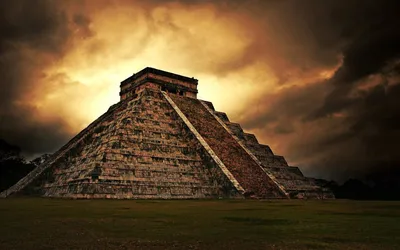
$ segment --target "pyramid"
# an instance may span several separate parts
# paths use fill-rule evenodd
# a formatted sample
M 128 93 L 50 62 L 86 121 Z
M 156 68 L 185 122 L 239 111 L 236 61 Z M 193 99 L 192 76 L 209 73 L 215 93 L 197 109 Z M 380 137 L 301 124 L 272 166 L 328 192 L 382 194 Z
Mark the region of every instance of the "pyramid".
M 276 198 L 280 199 L 299 198 L 334 198 L 330 191 L 319 186 L 311 179 L 304 177 L 299 168 L 289 166 L 283 157 L 274 154 L 269 146 L 260 144 L 253 134 L 245 133 L 239 124 L 231 122 L 225 113 L 216 111 L 211 103 L 197 99 L 197 79 L 187 77 L 148 67 L 121 82 L 120 101 L 73 138 L 47 160 L 14 185 L 0 194 L 1 198 L 16 195 L 29 195 L 49 197 L 85 198 L 144 199 L 254 198 Z

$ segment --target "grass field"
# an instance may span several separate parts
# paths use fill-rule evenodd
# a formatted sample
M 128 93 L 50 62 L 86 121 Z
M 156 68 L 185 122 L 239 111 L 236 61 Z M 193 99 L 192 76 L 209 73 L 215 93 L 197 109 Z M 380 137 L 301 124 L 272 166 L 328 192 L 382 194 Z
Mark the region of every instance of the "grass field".
M 84 200 L 36 199 L 17 198 L 0 200 L 0 249 L 212 249 L 384 249 L 400 249 L 400 202 L 354 201 L 337 200 L 327 201 L 256 201 L 252 200 L 184 201 Z

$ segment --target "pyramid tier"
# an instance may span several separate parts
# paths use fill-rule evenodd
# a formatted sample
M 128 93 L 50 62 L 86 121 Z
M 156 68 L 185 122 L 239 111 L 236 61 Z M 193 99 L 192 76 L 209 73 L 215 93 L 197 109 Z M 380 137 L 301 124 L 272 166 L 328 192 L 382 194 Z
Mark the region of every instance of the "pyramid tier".
M 84 139 L 64 153 L 60 159 L 46 168 L 42 175 L 24 188 L 22 193 L 29 194 L 35 193 L 39 195 L 52 197 L 91 198 L 181 198 L 238 197 L 238 193 L 229 181 L 212 161 L 198 142 L 176 115 L 174 111 L 162 96 L 160 91 L 149 89 L 145 89 L 135 97 L 123 101 L 124 108 L 115 108 L 108 111 L 107 118 L 98 120 L 92 128 L 84 132 Z

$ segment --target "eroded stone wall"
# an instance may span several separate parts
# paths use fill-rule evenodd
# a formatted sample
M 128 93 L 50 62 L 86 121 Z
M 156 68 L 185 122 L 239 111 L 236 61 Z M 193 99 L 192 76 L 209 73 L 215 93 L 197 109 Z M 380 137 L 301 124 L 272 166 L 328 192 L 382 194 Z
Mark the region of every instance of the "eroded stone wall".
M 199 143 L 180 120 L 175 112 L 162 96 L 159 90 L 145 88 L 134 98 L 124 101 L 121 107 L 112 111 L 107 118 L 102 120 L 86 134 L 86 139 L 71 149 L 61 158 L 45 171 L 42 176 L 24 189 L 25 193 L 37 193 L 44 196 L 53 197 L 92 198 L 180 198 L 205 198 L 228 197 L 241 197 L 230 182 L 210 158 Z

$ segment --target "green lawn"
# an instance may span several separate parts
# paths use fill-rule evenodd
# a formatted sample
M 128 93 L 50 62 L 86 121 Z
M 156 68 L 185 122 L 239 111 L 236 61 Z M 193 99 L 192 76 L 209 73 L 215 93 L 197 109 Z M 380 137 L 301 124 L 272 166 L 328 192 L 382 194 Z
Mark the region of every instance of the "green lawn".
M 400 202 L 356 201 L 335 200 L 327 201 L 266 201 L 244 200 L 171 201 L 99 200 L 75 200 L 14 198 L 0 200 L 0 249 L 166 249 L 336 249 L 400 249 Z

